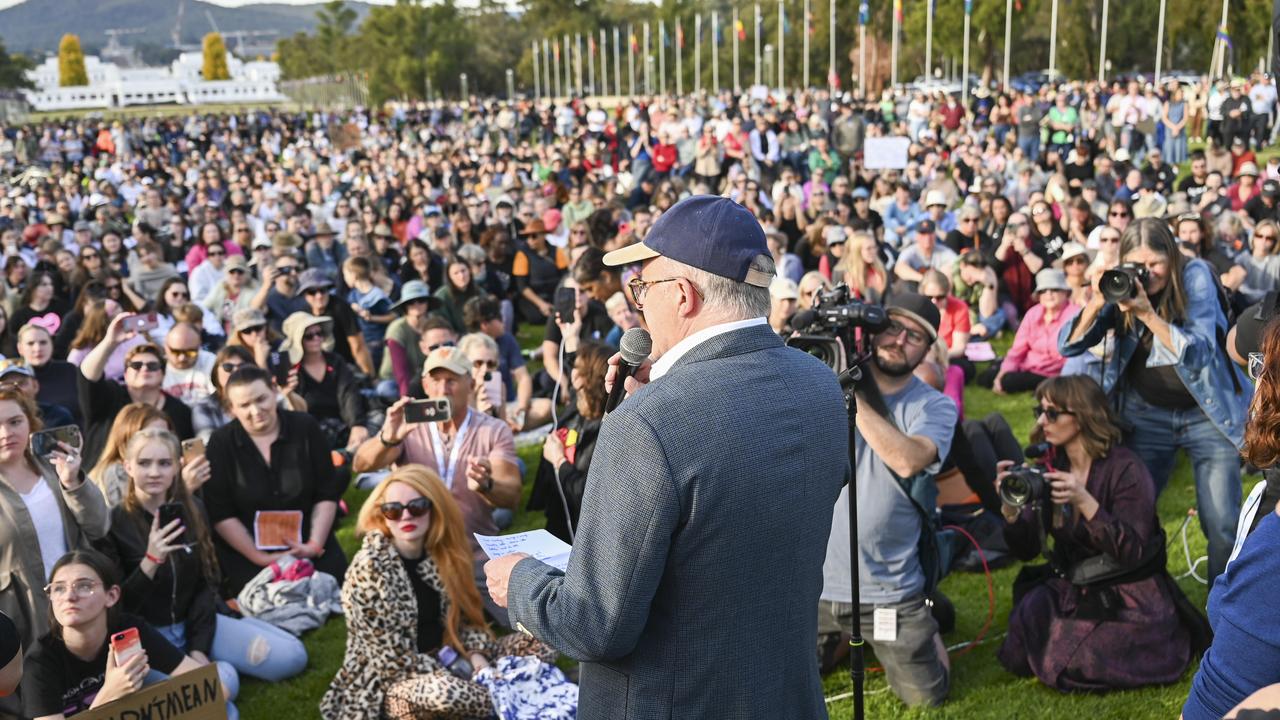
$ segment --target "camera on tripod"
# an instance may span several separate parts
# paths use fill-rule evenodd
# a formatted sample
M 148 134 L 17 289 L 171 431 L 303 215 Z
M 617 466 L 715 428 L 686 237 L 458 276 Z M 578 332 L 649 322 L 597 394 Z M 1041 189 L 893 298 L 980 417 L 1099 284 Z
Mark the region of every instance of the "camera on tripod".
M 788 346 L 800 349 L 820 359 L 838 374 L 843 373 L 852 363 L 850 358 L 855 342 L 853 328 L 861 328 L 870 333 L 882 332 L 889 324 L 889 317 L 883 307 L 864 303 L 853 298 L 847 285 L 841 284 L 830 290 L 817 293 L 814 307 L 796 313 L 792 320 L 792 327 L 799 333 L 785 341 Z
M 1146 267 L 1133 263 L 1125 263 L 1103 273 L 1099 282 L 1099 289 L 1104 299 L 1108 302 L 1114 303 L 1135 298 L 1137 294 L 1137 288 L 1140 283 L 1145 288 L 1151 277 Z

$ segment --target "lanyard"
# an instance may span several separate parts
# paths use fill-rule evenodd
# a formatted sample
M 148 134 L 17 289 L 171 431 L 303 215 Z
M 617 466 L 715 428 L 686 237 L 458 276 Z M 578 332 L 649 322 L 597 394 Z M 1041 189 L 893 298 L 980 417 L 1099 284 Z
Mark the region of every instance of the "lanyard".
M 453 478 L 456 471 L 462 445 L 469 427 L 472 416 L 470 407 L 468 408 L 467 415 L 456 435 L 446 465 L 444 455 L 443 438 L 437 427 L 437 423 L 431 423 L 428 428 L 430 433 L 434 455 L 443 481 L 447 488 L 452 489 Z

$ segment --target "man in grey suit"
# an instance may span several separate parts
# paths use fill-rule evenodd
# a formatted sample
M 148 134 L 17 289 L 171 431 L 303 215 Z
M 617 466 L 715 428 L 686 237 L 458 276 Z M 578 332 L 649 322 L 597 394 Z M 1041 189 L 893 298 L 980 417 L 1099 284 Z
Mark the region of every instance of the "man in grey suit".
M 823 563 L 834 503 L 849 473 L 847 414 L 834 373 L 814 357 L 787 347 L 766 325 L 774 267 L 760 226 L 747 210 L 723 197 L 694 196 L 670 208 L 641 243 L 609 254 L 607 265 L 643 264 L 642 273 L 629 284 L 653 337 L 653 362 L 625 381 L 630 396 L 603 421 L 588 478 L 576 540 L 566 573 L 519 554 L 495 559 L 486 566 L 491 596 L 508 608 L 513 625 L 581 662 L 580 719 L 826 718 L 814 644 Z

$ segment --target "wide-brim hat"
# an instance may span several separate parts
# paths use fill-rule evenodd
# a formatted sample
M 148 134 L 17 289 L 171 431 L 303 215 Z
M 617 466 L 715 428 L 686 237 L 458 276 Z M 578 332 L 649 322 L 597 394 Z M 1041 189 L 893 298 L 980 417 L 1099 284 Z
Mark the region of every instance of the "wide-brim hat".
M 522 236 L 526 236 L 543 234 L 547 234 L 548 230 L 541 219 L 535 219 L 526 223 L 520 234 Z
M 330 316 L 316 316 L 306 312 L 296 312 L 287 317 L 283 324 L 283 329 L 285 337 L 279 348 L 280 352 L 286 353 L 291 365 L 295 365 L 302 361 L 304 352 L 303 337 L 309 328 L 318 325 L 325 326 L 327 333 L 323 348 L 326 352 L 331 352 L 334 347 L 334 340 L 332 330 L 334 322 Z
M 1035 284 L 1034 295 L 1049 290 L 1071 291 L 1067 283 L 1065 273 L 1061 270 L 1050 268 L 1046 268 L 1038 272 L 1035 277 Z
M 1058 267 L 1064 266 L 1071 259 L 1078 256 L 1084 256 L 1087 258 L 1092 259 L 1090 252 L 1085 246 L 1078 242 L 1072 241 L 1063 244 L 1058 261 L 1053 264 Z
M 412 280 L 405 283 L 401 289 L 400 298 L 391 308 L 398 311 L 404 308 L 411 302 L 425 299 L 428 303 L 428 308 L 434 310 L 441 305 L 440 299 L 434 296 L 425 282 L 418 280 Z
M 334 281 L 317 268 L 309 268 L 301 273 L 298 284 L 297 293 L 302 294 L 311 289 L 322 288 L 328 289 L 334 286 Z
M 253 308 L 245 308 L 236 311 L 233 316 L 233 331 L 238 334 L 248 328 L 267 325 L 267 319 L 264 313 L 260 310 Z

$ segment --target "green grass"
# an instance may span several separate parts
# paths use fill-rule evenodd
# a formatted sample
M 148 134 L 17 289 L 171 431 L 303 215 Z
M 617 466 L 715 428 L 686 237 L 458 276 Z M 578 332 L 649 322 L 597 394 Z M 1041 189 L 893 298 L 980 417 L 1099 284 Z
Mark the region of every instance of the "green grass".
M 866 687 L 867 716 L 877 718 L 1047 718 L 1086 717 L 1092 720 L 1178 717 L 1196 667 L 1190 668 L 1179 683 L 1169 686 L 1103 694 L 1062 694 L 1034 681 L 1009 675 L 994 657 L 1007 626 L 1013 581 L 1020 565 L 994 572 L 995 614 L 983 643 L 962 654 L 952 652 L 952 688 L 947 704 L 929 711 L 906 709 L 889 690 L 881 673 L 869 672 Z M 289 719 L 318 718 L 318 703 L 344 658 L 345 626 L 341 618 L 332 618 L 326 625 L 304 637 L 310 656 L 306 673 L 282 683 L 269 684 L 245 678 L 237 705 L 245 718 L 267 718 L 283 710 Z M 949 647 L 975 639 L 987 619 L 989 603 L 985 575 L 952 574 L 940 586 L 957 608 L 957 628 L 943 639 Z M 1194 482 L 1184 456 L 1159 502 L 1159 514 L 1169 542 L 1168 569 L 1175 578 L 1188 570 L 1178 530 L 1189 509 L 1195 506 Z M 1004 414 L 1020 441 L 1027 438 L 1033 423 L 1030 396 L 1003 396 L 972 386 L 966 390 L 966 417 L 980 418 L 994 411 Z M 543 527 L 545 519 L 541 513 L 523 511 L 541 453 L 540 446 L 528 446 L 517 449 L 528 469 L 521 508 L 509 533 Z M 847 667 L 823 679 L 827 697 L 843 695 L 852 689 Z M 353 515 L 341 520 L 337 535 L 349 558 L 358 548 L 353 529 Z M 1208 589 L 1189 578 L 1178 581 L 1193 603 L 1203 607 Z M 1197 522 L 1193 520 L 1187 532 L 1193 558 L 1205 554 L 1206 546 Z M 852 718 L 852 700 L 842 699 L 828 704 L 832 719 Z M 354 514 L 369 493 L 352 488 L 345 497 Z M 536 347 L 541 338 L 541 328 L 520 334 L 522 347 Z M 995 346 L 1002 353 L 1011 341 L 1008 336 Z M 874 665 L 874 655 L 868 653 L 868 665 Z

